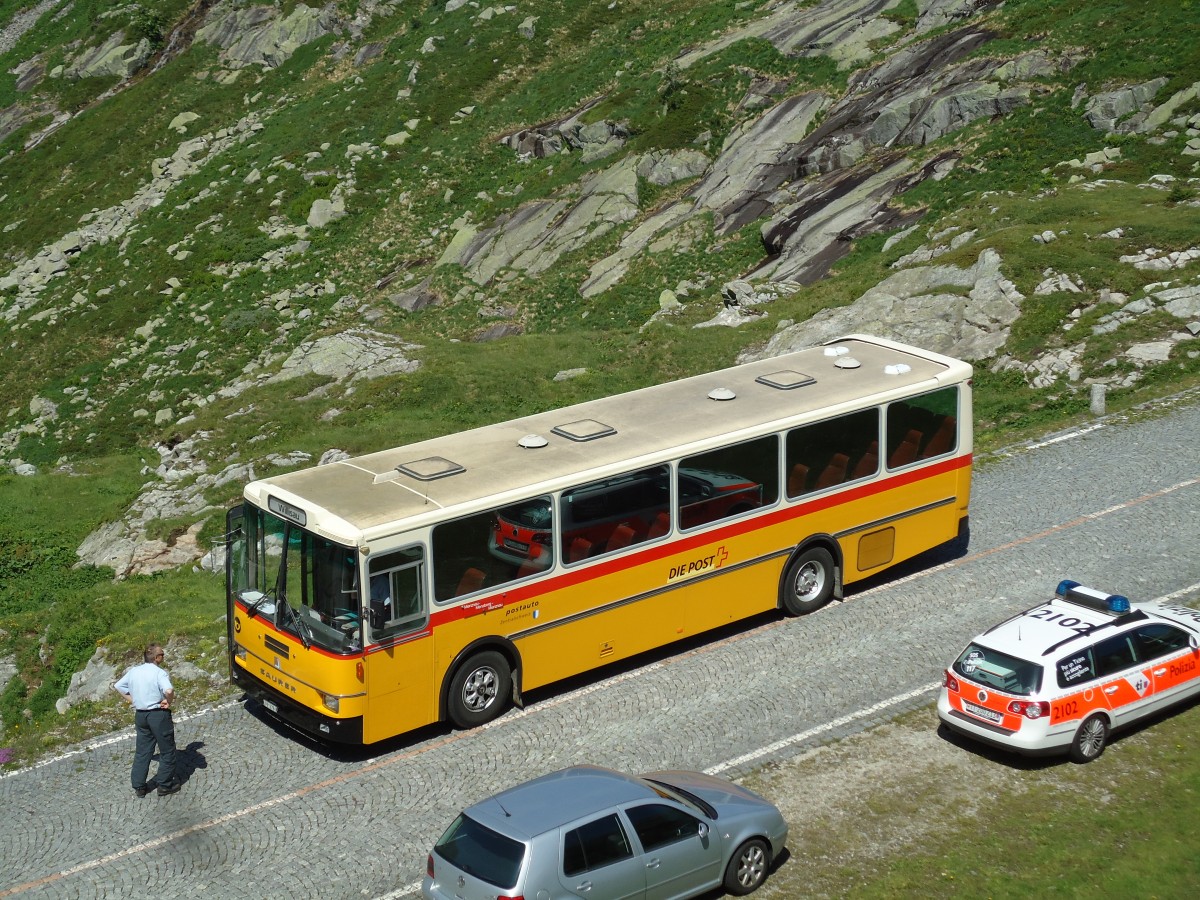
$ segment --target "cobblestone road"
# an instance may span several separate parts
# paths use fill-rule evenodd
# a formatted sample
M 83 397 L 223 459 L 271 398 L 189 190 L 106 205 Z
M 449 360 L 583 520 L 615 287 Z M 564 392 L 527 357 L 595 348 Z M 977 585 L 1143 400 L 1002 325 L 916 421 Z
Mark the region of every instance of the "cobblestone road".
M 1114 420 L 1092 430 L 980 461 L 975 473 L 971 549 L 960 559 L 927 558 L 804 619 L 766 616 L 661 654 L 530 695 L 528 707 L 472 733 L 433 728 L 364 752 L 335 753 L 279 730 L 239 702 L 209 710 L 189 710 L 183 697 L 176 727 L 188 781 L 177 795 L 136 800 L 127 787 L 132 741 L 129 731 L 0 780 L 0 897 L 59 898 L 320 897 L 349 898 L 401 896 L 419 881 L 429 845 L 460 807 L 505 786 L 583 760 L 631 770 L 678 767 L 719 770 L 735 777 L 762 763 L 870 726 L 904 709 L 927 704 L 944 665 L 973 633 L 1049 595 L 1064 576 L 1147 600 L 1200 584 L 1200 410 L 1194 395 L 1168 414 L 1133 425 Z

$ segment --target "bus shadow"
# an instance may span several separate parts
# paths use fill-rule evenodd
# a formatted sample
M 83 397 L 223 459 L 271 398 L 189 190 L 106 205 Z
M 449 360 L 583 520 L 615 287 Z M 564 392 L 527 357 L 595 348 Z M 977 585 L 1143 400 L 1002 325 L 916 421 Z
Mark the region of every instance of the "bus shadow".
M 920 572 L 964 558 L 969 554 L 969 548 L 967 542 L 956 539 L 923 552 L 909 559 L 891 566 L 884 571 L 856 582 L 846 591 L 845 600 L 851 599 L 854 595 L 904 579 Z

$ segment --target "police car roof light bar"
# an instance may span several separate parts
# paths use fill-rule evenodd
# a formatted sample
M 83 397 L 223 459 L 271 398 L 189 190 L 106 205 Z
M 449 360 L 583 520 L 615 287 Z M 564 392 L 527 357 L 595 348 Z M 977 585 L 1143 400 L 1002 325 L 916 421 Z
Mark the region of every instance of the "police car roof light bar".
M 1055 593 L 1065 601 L 1100 612 L 1115 615 L 1122 615 L 1130 612 L 1131 608 L 1130 601 L 1124 595 L 1108 594 L 1081 585 L 1077 582 L 1066 580 L 1062 580 Z

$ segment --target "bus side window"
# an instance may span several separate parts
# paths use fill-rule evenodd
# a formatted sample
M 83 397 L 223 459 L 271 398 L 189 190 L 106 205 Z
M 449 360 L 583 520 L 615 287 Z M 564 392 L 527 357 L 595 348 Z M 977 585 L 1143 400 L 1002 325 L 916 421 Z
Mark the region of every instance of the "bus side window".
M 958 397 L 958 388 L 953 386 L 890 404 L 887 409 L 886 436 L 886 456 L 889 468 L 895 468 L 957 449 Z
M 785 469 L 788 473 L 787 496 L 792 499 L 807 493 L 833 487 L 842 483 L 874 475 L 878 469 L 879 409 L 872 408 L 795 428 L 786 435 Z
M 371 558 L 369 562 L 369 592 L 367 613 L 371 641 L 377 641 L 422 628 L 427 619 L 423 588 L 423 551 L 418 546 L 399 551 Z
M 649 539 L 656 524 L 664 519 L 669 523 L 669 469 L 665 464 L 581 485 L 562 494 L 563 523 L 561 539 L 564 557 L 570 564 L 595 555 L 614 552 Z
M 550 496 L 542 495 L 434 525 L 431 553 L 434 573 L 434 599 L 440 603 L 553 570 L 555 562 L 553 546 L 554 518 Z
M 695 527 L 774 504 L 779 498 L 779 439 L 774 435 L 720 448 L 681 460 L 678 471 L 679 520 L 682 528 Z

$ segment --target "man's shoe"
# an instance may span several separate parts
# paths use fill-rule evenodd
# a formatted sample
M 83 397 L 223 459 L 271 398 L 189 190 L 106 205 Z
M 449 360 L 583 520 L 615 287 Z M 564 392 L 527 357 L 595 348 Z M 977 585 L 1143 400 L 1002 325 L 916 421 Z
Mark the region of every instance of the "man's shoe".
M 175 783 L 159 786 L 157 792 L 159 796 L 166 796 L 178 792 L 181 787 L 181 782 L 173 782 Z
M 135 789 L 135 796 L 140 799 L 143 798 L 153 790 L 154 786 L 152 784 L 148 784 L 140 788 Z

